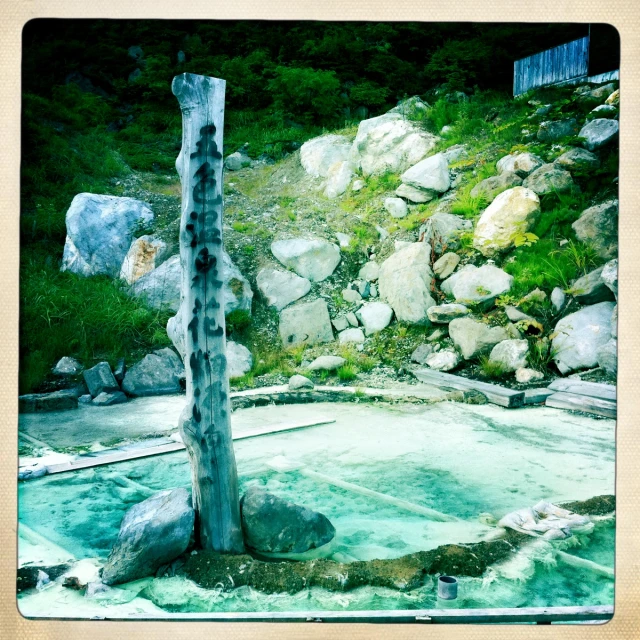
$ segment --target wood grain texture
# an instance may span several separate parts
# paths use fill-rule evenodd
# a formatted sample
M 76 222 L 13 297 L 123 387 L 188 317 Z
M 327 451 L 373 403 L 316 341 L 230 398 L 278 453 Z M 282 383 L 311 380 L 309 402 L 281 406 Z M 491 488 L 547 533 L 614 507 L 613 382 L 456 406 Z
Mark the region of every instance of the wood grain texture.
M 222 224 L 223 202 L 222 162 L 225 80 L 185 73 L 174 78 L 171 88 L 182 110 L 182 147 L 176 163 L 182 184 L 182 211 L 180 229 L 180 254 L 182 270 L 181 314 L 186 349 L 185 362 L 187 389 L 187 404 L 180 418 L 180 431 L 190 458 L 192 474 L 193 504 L 196 511 L 196 533 L 202 548 L 229 553 L 241 553 L 244 549 L 240 517 L 237 475 L 231 432 L 222 274 Z

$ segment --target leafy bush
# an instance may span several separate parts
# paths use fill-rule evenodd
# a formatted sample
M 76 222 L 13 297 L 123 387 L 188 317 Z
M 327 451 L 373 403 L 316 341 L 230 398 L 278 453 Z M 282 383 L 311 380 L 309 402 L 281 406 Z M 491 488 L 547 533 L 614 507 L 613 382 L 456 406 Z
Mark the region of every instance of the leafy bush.
M 371 108 L 375 108 L 384 105 L 390 93 L 389 87 L 380 86 L 378 83 L 370 81 L 363 81 L 353 86 L 349 92 L 351 100 L 354 104 L 363 105 Z

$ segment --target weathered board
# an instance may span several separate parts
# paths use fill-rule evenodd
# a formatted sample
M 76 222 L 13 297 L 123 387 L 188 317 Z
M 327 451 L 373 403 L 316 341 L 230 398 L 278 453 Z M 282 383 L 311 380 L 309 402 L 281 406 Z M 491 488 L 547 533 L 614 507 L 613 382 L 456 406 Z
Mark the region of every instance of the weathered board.
M 589 49 L 590 38 L 587 36 L 541 52 L 514 62 L 514 82 L 513 91 L 514 97 L 534 88 L 549 85 L 588 75 Z
M 553 394 L 555 392 L 548 389 L 542 388 L 534 388 L 525 390 L 525 405 L 539 404 L 545 402 L 546 398 Z
M 557 392 L 547 398 L 545 402 L 546 406 L 589 413 L 615 419 L 617 414 L 617 403 L 613 401 L 581 395 L 563 392 Z
M 451 374 L 420 368 L 415 368 L 411 371 L 417 379 L 423 382 L 437 386 L 465 391 L 466 390 L 475 390 L 484 394 L 491 403 L 510 408 L 523 407 L 525 395 L 523 391 L 516 391 L 495 385 L 465 378 Z
M 589 382 L 579 380 L 558 378 L 549 385 L 548 389 L 555 392 L 564 392 L 608 400 L 616 402 L 617 397 L 617 390 L 615 386 L 606 384 Z

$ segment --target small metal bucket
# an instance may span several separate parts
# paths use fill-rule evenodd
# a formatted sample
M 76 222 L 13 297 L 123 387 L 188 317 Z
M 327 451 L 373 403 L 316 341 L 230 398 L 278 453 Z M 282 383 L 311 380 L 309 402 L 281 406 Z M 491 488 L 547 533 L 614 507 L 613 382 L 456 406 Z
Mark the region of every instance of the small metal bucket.
M 440 576 L 438 579 L 438 597 L 447 600 L 452 600 L 457 598 L 458 590 L 458 584 L 456 578 L 449 576 Z

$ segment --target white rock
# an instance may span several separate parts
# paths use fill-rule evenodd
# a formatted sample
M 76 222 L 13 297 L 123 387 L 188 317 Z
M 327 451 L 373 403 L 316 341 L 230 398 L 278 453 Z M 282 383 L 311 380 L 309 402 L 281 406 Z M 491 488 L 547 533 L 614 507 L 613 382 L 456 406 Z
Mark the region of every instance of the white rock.
M 469 309 L 461 304 L 444 304 L 430 307 L 427 312 L 428 317 L 430 321 L 436 324 L 448 324 L 451 320 L 468 315 Z
M 350 140 L 344 136 L 333 134 L 328 134 L 311 139 L 304 143 L 300 149 L 300 161 L 303 167 L 308 174 L 314 177 L 322 177 L 326 178 L 329 174 L 330 170 L 333 166 L 349 160 L 351 145 Z
M 353 289 L 344 289 L 342 292 L 342 296 L 345 301 L 349 303 L 355 303 L 361 301 L 362 297 L 359 292 Z
M 279 311 L 291 303 L 305 296 L 311 290 L 311 284 L 309 280 L 301 277 L 291 272 L 267 268 L 263 268 L 258 272 L 256 281 L 259 289 L 266 299 L 268 305 L 274 307 Z
M 617 300 L 618 290 L 618 260 L 617 258 L 606 263 L 603 268 L 601 274 L 601 278 L 604 283 L 614 294 Z
M 598 347 L 597 356 L 598 365 L 610 375 L 617 375 L 617 365 L 618 361 L 617 350 L 618 348 L 617 339 L 613 338 L 599 348 Z
M 425 364 L 428 356 L 434 352 L 434 346 L 431 344 L 421 344 L 412 352 L 411 357 L 411 361 L 416 362 L 420 364 Z
M 241 151 L 237 151 L 227 156 L 224 162 L 224 168 L 230 171 L 238 171 L 242 169 L 251 165 L 251 161 L 250 157 Z
M 348 248 L 353 237 L 349 234 L 338 232 L 335 234 L 341 248 Z
M 575 147 L 570 149 L 558 157 L 554 162 L 555 164 L 559 165 L 568 170 L 590 170 L 597 169 L 600 165 L 600 160 L 596 155 L 585 149 Z
M 377 280 L 379 276 L 380 266 L 374 261 L 369 261 L 362 266 L 359 271 L 359 278 L 360 278 L 369 282 L 373 282 Z
M 364 188 L 366 185 L 365 181 L 361 179 L 356 179 L 358 180 L 354 180 L 351 187 L 352 191 L 357 192 Z
M 346 316 L 340 316 L 332 319 L 332 325 L 338 332 L 343 330 L 349 327 L 349 323 Z
M 457 351 L 445 349 L 432 354 L 427 357 L 425 363 L 429 368 L 440 371 L 449 371 L 454 369 L 460 362 L 460 357 Z
M 425 157 L 436 145 L 438 138 L 397 113 L 389 113 L 361 122 L 351 150 L 351 158 L 355 165 L 361 169 L 364 176 L 376 174 L 383 174 L 388 172 L 401 173 Z
M 457 253 L 449 252 L 442 255 L 433 265 L 433 271 L 438 278 L 443 280 L 449 277 L 454 272 L 460 261 L 460 257 Z
M 379 295 L 391 305 L 398 320 L 414 324 L 429 324 L 427 309 L 436 304 L 431 295 L 431 290 L 433 275 L 430 266 L 430 254 L 429 247 L 424 243 L 414 243 L 395 252 L 381 265 L 378 283 Z
M 365 339 L 364 333 L 361 329 L 357 328 L 350 328 L 343 331 L 338 335 L 340 344 L 349 344 L 351 343 L 360 344 L 364 343 Z
M 53 374 L 61 377 L 72 376 L 76 375 L 83 371 L 84 367 L 76 359 L 66 356 L 59 360 L 52 370 Z
M 323 370 L 330 371 L 338 369 L 346 363 L 346 359 L 338 356 L 327 355 L 325 356 L 320 356 L 307 366 L 308 371 L 318 371 Z
M 566 295 L 563 290 L 559 287 L 555 287 L 551 294 L 551 301 L 554 308 L 557 313 L 561 311 L 564 306 L 566 299 Z
M 442 193 L 448 190 L 450 186 L 450 180 L 447 160 L 443 154 L 440 153 L 422 160 L 403 173 L 401 179 L 403 183 L 415 188 Z
M 384 200 L 384 206 L 388 213 L 390 213 L 392 217 L 397 218 L 404 218 L 408 213 L 408 209 L 407 205 L 403 199 L 399 198 L 395 198 L 389 197 Z
M 616 338 L 618 334 L 618 306 L 616 305 L 612 312 L 611 319 L 611 335 Z
M 226 346 L 226 354 L 228 369 L 228 374 L 230 379 L 242 377 L 250 371 L 253 365 L 253 357 L 250 351 L 244 346 L 233 341 L 227 341 Z
M 399 197 L 403 198 L 417 204 L 429 202 L 437 196 L 437 191 L 419 189 L 403 183 L 396 189 L 395 194 Z
M 279 332 L 284 346 L 290 347 L 302 344 L 313 344 L 333 341 L 333 331 L 326 302 L 320 298 L 311 302 L 295 304 L 287 307 L 280 312 Z
M 498 343 L 508 339 L 508 335 L 505 329 L 499 326 L 491 327 L 485 324 L 472 319 L 463 317 L 452 320 L 449 325 L 449 334 L 455 345 L 460 351 L 462 355 L 465 359 L 470 359 L 493 348 Z
M 591 207 L 582 212 L 579 218 L 571 225 L 578 239 L 589 246 L 602 258 L 608 260 L 616 257 L 618 250 L 618 217 L 619 213 L 618 200 L 613 199 Z
M 515 187 L 499 194 L 482 214 L 475 229 L 473 244 L 485 257 L 495 255 L 514 246 L 515 239 L 520 235 L 530 231 L 538 221 L 541 211 L 539 198 L 533 191 L 522 187 Z
M 465 145 L 458 144 L 453 146 L 449 147 L 442 152 L 445 158 L 449 164 L 454 163 L 461 159 L 468 157 L 468 152 Z
M 82 276 L 107 275 L 114 278 L 119 276 L 122 264 L 134 238 L 134 234 L 141 225 L 146 226 L 153 221 L 154 215 L 149 205 L 131 198 L 83 193 L 75 196 L 66 214 L 66 222 L 67 236 L 63 254 L 61 271 L 70 271 Z
M 285 266 L 291 268 L 299 275 L 313 282 L 320 282 L 330 276 L 335 270 L 341 259 L 339 246 L 320 239 L 293 238 L 272 243 L 271 250 L 274 256 Z
M 489 358 L 490 361 L 499 364 L 505 372 L 512 372 L 522 368 L 526 367 L 528 350 L 529 346 L 527 340 L 521 340 L 507 339 L 495 345 L 491 351 Z
M 420 229 L 419 234 L 423 242 L 433 246 L 436 253 L 441 254 L 448 250 L 454 250 L 460 247 L 460 236 L 464 233 L 471 231 L 473 227 L 472 221 L 453 214 L 442 212 L 438 212 L 428 218 L 425 223 Z
M 304 376 L 298 374 L 294 374 L 289 380 L 288 386 L 289 390 L 293 390 L 314 389 L 314 383 L 309 379 Z
M 582 128 L 578 134 L 580 138 L 584 138 L 583 146 L 591 151 L 601 148 L 618 137 L 619 125 L 618 121 L 606 118 L 598 118 L 590 121 Z
M 527 152 L 523 153 L 505 156 L 498 161 L 496 166 L 499 174 L 506 172 L 512 172 L 522 178 L 526 177 L 545 163 L 537 156 Z
M 585 307 L 574 313 L 567 315 L 557 323 L 554 332 L 555 336 L 552 342 L 552 347 L 556 364 L 561 373 L 566 374 L 575 370 L 591 368 L 597 365 L 597 350 L 611 339 L 611 318 L 615 304 L 608 301 Z
M 144 235 L 134 240 L 131 245 L 123 261 L 119 277 L 124 280 L 127 284 L 131 284 L 147 273 L 151 271 L 161 264 L 162 260 L 166 258 L 167 246 L 165 242 L 148 235 Z
M 455 273 L 446 280 L 441 283 L 441 290 L 454 297 L 455 301 L 460 303 L 491 304 L 499 296 L 509 291 L 513 284 L 513 277 L 497 267 L 486 264 L 479 268 L 469 265 Z
M 544 379 L 544 374 L 531 368 L 521 367 L 516 370 L 515 376 L 518 383 L 525 384 L 533 381 L 540 380 Z
M 366 335 L 371 335 L 381 331 L 389 325 L 393 316 L 393 309 L 387 304 L 380 302 L 374 302 L 363 305 L 356 313 L 356 315 L 365 329 Z
M 336 162 L 330 167 L 325 181 L 322 186 L 324 190 L 324 195 L 328 198 L 332 199 L 344 194 L 347 190 L 352 179 L 355 169 L 354 165 L 350 161 Z

